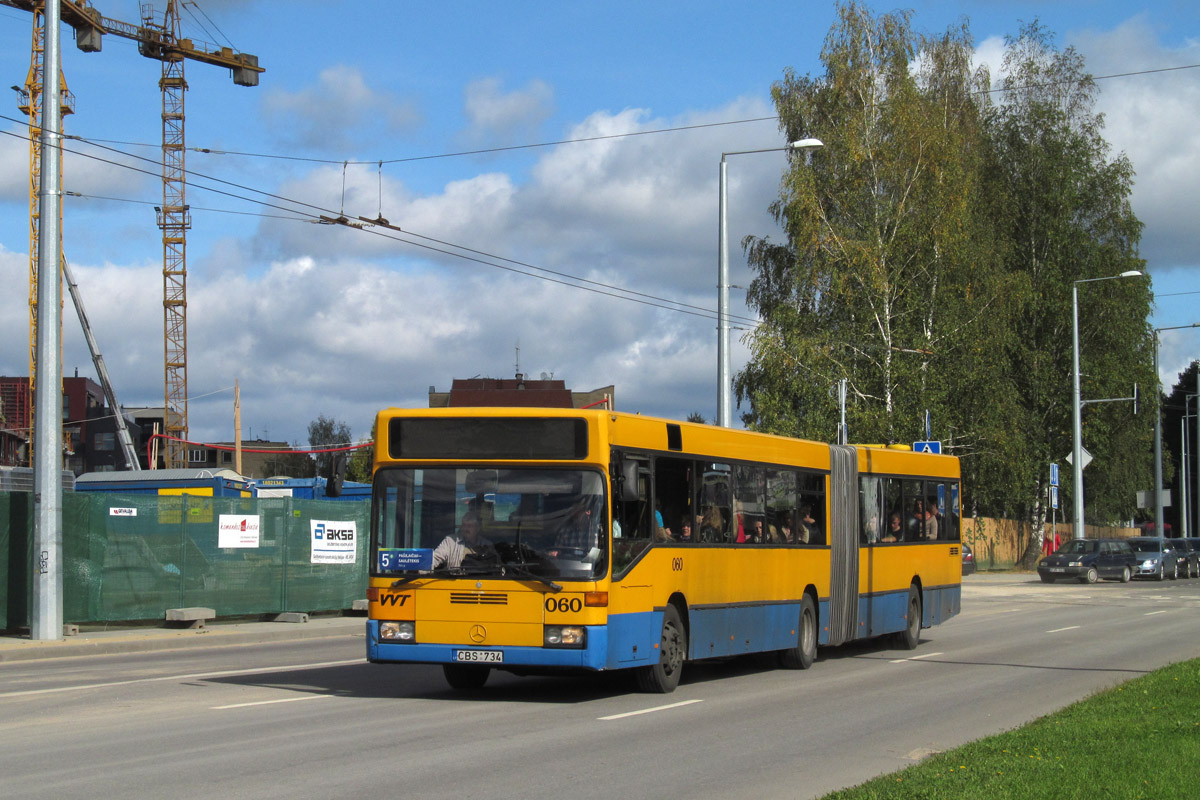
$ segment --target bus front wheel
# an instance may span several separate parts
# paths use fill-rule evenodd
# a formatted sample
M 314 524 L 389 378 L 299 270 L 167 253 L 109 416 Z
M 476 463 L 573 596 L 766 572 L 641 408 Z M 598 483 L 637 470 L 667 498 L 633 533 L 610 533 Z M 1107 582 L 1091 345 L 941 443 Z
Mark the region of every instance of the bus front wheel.
M 922 610 L 921 598 L 916 586 L 912 584 L 909 591 L 907 609 L 907 616 L 905 629 L 896 634 L 896 643 L 901 649 L 912 650 L 916 648 L 919 642 L 921 626 Z
M 671 693 L 679 683 L 682 667 L 687 651 L 687 637 L 678 610 L 672 605 L 668 604 L 664 612 L 659 658 L 658 664 L 637 668 L 637 679 L 639 690 L 648 693 Z
M 482 688 L 487 681 L 490 674 L 490 668 L 485 666 L 457 664 L 444 664 L 443 669 L 446 680 L 451 687 L 458 690 L 476 690 Z
M 808 669 L 815 659 L 817 647 L 817 615 L 811 596 L 805 594 L 802 603 L 800 615 L 799 643 L 797 647 L 785 649 L 779 652 L 779 662 L 782 667 L 789 669 Z

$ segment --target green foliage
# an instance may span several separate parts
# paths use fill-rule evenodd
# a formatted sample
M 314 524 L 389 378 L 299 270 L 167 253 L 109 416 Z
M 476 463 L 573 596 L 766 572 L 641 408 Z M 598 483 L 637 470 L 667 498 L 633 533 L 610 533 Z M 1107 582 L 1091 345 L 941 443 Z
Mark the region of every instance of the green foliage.
M 372 480 L 373 461 L 374 451 L 373 447 L 363 447 L 354 451 L 347 466 L 346 480 L 357 482 L 368 483 Z M 374 441 L 376 433 L 375 424 L 372 424 L 370 441 Z
M 992 107 L 988 74 L 971 68 L 974 45 L 965 23 L 932 37 L 915 34 L 907 11 L 877 16 L 852 1 L 842 5 L 822 51 L 823 76 L 786 74 L 772 91 L 787 141 L 817 135 L 826 147 L 792 161 L 771 211 L 786 231 L 786 244 L 748 236 L 743 243 L 755 274 L 747 298 L 764 322 L 745 338 L 752 358 L 734 381 L 748 427 L 821 440 L 835 439 L 839 414 L 834 386 L 844 378 L 848 383 L 847 418 L 851 441 L 901 443 L 923 438 L 926 409 L 946 452 L 961 456 L 970 509 L 1038 521 L 1048 462 L 1061 461 L 1071 448 L 1071 289 L 1074 281 L 1143 267 L 1135 253 L 1141 225 L 1128 207 L 1133 171 L 1124 155 L 1110 160 L 1102 134 L 1103 119 L 1092 111 L 1092 83 L 1074 50 L 1059 52 L 1036 22 L 1006 44 L 1004 93 Z M 1085 400 L 1127 397 L 1134 386 L 1153 387 L 1147 323 L 1150 295 L 1145 279 L 1086 284 L 1081 326 Z M 1131 516 L 1135 489 L 1149 485 L 1145 418 L 1132 417 L 1130 403 L 1087 404 L 1084 440 L 1098 462 L 1088 472 L 1088 502 L 1096 522 Z
M 701 424 L 707 424 L 705 417 L 699 412 L 694 411 L 688 414 L 686 421 Z
M 349 445 L 352 441 L 352 435 L 349 426 L 343 421 L 335 421 L 321 413 L 316 419 L 310 422 L 308 428 L 310 449 L 332 448 L 341 445 Z M 315 456 L 316 468 L 316 474 L 320 476 L 329 476 L 334 454 L 330 453 L 322 453 Z

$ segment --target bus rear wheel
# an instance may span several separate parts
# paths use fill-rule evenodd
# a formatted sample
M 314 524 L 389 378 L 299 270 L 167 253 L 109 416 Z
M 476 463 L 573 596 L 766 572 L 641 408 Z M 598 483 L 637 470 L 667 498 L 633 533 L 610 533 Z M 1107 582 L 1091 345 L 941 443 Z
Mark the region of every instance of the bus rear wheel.
M 646 693 L 671 693 L 679 683 L 683 664 L 687 651 L 687 637 L 678 611 L 674 605 L 668 604 L 664 612 L 659 658 L 658 664 L 637 668 L 637 680 L 639 689 Z
M 451 687 L 458 690 L 476 690 L 482 688 L 487 681 L 490 674 L 490 668 L 486 666 L 455 664 L 443 664 L 444 676 Z
M 779 662 L 782 667 L 789 669 L 808 669 L 815 659 L 817 647 L 817 615 L 811 596 L 806 594 L 803 599 L 801 608 L 799 626 L 799 643 L 797 647 L 787 649 L 779 651 Z
M 921 626 L 922 610 L 921 597 L 915 585 L 910 585 L 907 606 L 906 628 L 895 635 L 895 640 L 898 647 L 907 650 L 912 650 L 916 648 L 919 642 Z

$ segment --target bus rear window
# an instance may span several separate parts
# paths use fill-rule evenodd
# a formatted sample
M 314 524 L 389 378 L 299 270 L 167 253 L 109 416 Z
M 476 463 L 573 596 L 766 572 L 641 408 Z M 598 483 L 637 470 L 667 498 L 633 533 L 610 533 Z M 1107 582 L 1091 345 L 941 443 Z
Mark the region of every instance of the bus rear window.
M 389 421 L 389 457 L 397 459 L 494 459 L 579 460 L 587 457 L 587 422 L 582 419 L 540 418 L 399 418 Z

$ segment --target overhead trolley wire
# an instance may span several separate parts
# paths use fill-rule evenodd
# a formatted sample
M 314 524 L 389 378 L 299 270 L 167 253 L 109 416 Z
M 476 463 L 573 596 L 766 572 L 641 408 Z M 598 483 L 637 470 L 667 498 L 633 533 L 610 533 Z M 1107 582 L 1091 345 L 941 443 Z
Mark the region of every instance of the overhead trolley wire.
M 189 176 L 201 178 L 318 212 L 314 214 L 262 200 L 248 197 L 193 181 L 188 183 L 195 188 L 297 215 L 283 218 L 313 223 L 342 224 L 389 239 L 464 260 L 550 282 L 644 305 L 708 319 L 719 319 L 719 313 L 708 308 L 580 277 L 421 234 L 365 217 L 352 221 L 331 209 L 190 170 L 185 170 Z M 159 178 L 158 172 L 64 147 L 64 152 Z M 160 162 L 97 143 L 75 134 L 66 138 L 110 152 L 159 166 Z M 729 321 L 756 325 L 761 322 L 756 319 L 728 313 Z M 28 141 L 28 136 L 0 130 L 6 135 Z M 385 227 L 404 236 L 382 232 L 376 226 Z M 535 270 L 548 275 L 539 275 L 525 270 Z M 18 120 L 0 114 L 0 119 Z M 516 266 L 506 266 L 499 260 Z M 546 276 L 555 275 L 561 279 Z

